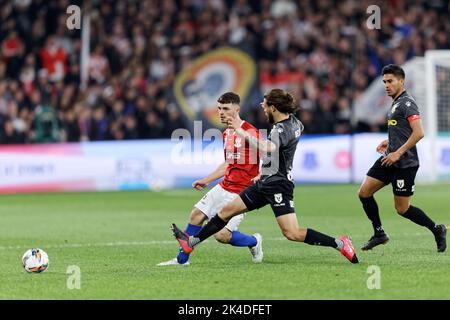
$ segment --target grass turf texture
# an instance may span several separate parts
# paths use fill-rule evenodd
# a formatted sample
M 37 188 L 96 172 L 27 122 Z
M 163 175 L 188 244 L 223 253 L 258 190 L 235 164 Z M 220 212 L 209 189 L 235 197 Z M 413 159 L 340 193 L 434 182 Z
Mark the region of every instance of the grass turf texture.
M 395 213 L 390 186 L 377 193 L 383 225 L 391 238 L 390 242 L 365 253 L 358 248 L 372 235 L 371 224 L 364 214 L 356 194 L 358 185 L 309 185 L 296 187 L 295 204 L 300 224 L 333 236 L 349 234 L 352 238 L 360 260 L 360 264 L 352 265 L 334 249 L 305 245 L 284 240 L 269 206 L 248 214 L 239 230 L 248 233 L 260 232 L 263 236 L 264 258 L 263 264 L 253 265 L 248 248 L 237 248 L 217 243 L 211 238 L 194 250 L 190 266 L 177 267 L 156 267 L 157 263 L 174 257 L 178 247 L 169 229 L 172 221 L 184 228 L 190 209 L 204 193 L 193 190 L 179 190 L 160 192 L 128 192 L 10 195 L 1 197 L 0 252 L 2 259 L 0 299 L 329 299 L 450 299 L 450 250 L 442 254 L 437 254 L 434 238 L 428 230 L 400 217 Z M 429 214 L 436 222 L 450 224 L 450 185 L 418 186 L 412 202 Z M 21 266 L 21 257 L 27 248 L 40 247 L 48 252 L 50 259 L 49 269 L 41 274 L 27 274 Z M 81 271 L 81 289 L 69 290 L 66 285 L 70 275 L 66 273 L 70 265 L 78 265 Z M 381 289 L 368 290 L 368 268 L 373 264 L 381 269 Z

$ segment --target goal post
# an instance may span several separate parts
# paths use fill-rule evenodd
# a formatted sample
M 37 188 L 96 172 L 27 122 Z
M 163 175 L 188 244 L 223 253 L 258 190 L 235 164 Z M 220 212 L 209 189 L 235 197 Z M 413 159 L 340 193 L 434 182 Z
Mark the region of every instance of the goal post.
M 428 50 L 425 54 L 425 80 L 426 90 L 426 107 L 424 111 L 424 127 L 426 132 L 426 136 L 429 144 L 429 160 L 430 162 L 428 182 L 437 182 L 439 179 L 439 173 L 438 168 L 440 159 L 439 157 L 438 138 L 443 135 L 450 134 L 450 50 Z

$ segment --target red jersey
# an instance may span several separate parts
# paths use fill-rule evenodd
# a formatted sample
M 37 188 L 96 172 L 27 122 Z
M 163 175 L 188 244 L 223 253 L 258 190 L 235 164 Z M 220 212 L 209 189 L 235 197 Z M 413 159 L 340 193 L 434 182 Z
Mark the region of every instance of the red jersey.
M 234 193 L 239 193 L 244 189 L 252 184 L 251 179 L 259 174 L 259 154 L 256 148 L 249 148 L 248 144 L 243 137 L 239 135 L 232 129 L 227 128 L 223 132 L 224 154 L 225 160 L 228 164 L 224 177 L 220 184 L 227 191 Z M 260 131 L 247 122 L 245 120 L 240 127 L 251 135 L 260 139 L 261 137 Z
M 58 80 L 63 78 L 67 71 L 67 57 L 66 53 L 63 48 L 58 48 L 54 50 L 50 50 L 46 48 L 41 49 L 40 53 L 43 67 L 47 70 L 52 80 L 55 76 Z

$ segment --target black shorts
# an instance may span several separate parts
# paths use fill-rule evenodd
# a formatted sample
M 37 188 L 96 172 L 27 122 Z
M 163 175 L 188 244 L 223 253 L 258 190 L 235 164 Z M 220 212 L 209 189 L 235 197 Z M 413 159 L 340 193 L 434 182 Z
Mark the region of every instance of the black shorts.
M 286 214 L 295 213 L 293 198 L 294 183 L 287 181 L 278 181 L 269 183 L 258 181 L 257 182 L 243 190 L 239 195 L 249 211 L 255 210 L 270 204 L 272 208 L 272 210 L 276 217 Z
M 368 171 L 367 176 L 374 178 L 383 182 L 387 185 L 391 182 L 393 190 L 393 194 L 397 196 L 412 196 L 414 192 L 415 181 L 415 177 L 419 167 L 399 168 L 395 167 L 394 165 L 390 166 L 382 166 L 381 161 L 382 157 L 380 157 Z

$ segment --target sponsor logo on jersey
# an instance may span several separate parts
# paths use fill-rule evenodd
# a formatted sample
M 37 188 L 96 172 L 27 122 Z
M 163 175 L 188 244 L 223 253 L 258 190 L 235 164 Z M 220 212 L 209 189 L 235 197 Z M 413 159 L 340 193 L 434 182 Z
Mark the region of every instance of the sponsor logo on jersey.
M 397 180 L 397 187 L 401 189 L 403 188 L 405 184 L 403 179 L 401 180 Z
M 239 137 L 238 136 L 235 140 L 234 146 L 237 148 L 240 148 L 242 145 L 242 139 Z
M 387 121 L 388 126 L 396 126 L 398 122 L 396 121 L 398 120 L 392 119 L 391 119 Z
M 236 160 L 241 158 L 241 156 L 240 152 L 234 153 L 229 151 L 226 156 L 227 158 L 227 160 Z

